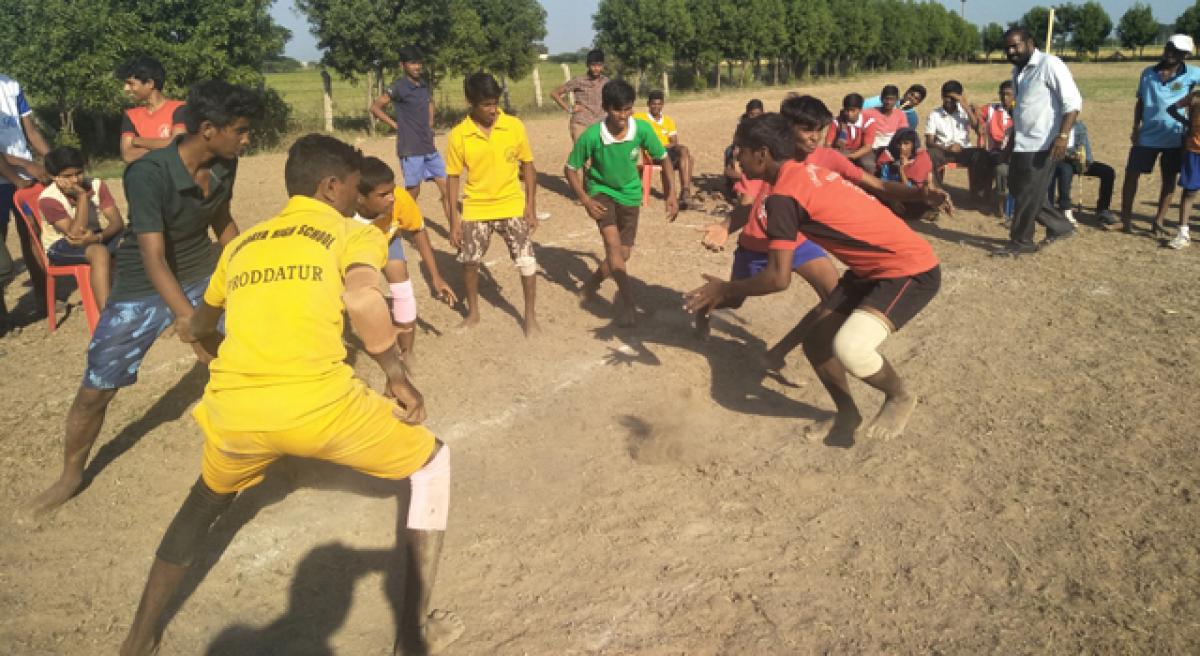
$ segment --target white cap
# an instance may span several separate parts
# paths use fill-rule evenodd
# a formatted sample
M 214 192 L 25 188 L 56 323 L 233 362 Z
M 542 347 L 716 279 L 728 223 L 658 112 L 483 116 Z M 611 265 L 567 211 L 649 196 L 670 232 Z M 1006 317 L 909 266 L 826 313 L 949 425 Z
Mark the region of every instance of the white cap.
M 1168 39 L 1168 45 L 1169 45 L 1177 50 L 1190 54 L 1193 52 L 1194 44 L 1192 37 L 1185 34 L 1175 34 Z

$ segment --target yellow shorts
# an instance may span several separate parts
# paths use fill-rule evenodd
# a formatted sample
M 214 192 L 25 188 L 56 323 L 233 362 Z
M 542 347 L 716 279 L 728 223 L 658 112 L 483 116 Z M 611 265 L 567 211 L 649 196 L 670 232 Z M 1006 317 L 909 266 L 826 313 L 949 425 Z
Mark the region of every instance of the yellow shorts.
M 272 432 L 246 432 L 221 430 L 212 426 L 203 401 L 192 412 L 205 435 L 201 477 L 213 491 L 224 494 L 243 490 L 261 482 L 265 468 L 279 458 L 286 455 L 324 460 L 350 467 L 365 474 L 386 479 L 404 479 L 425 465 L 434 449 L 436 439 L 426 427 L 405 424 L 394 415 L 395 402 L 368 388 L 360 380 L 354 380 L 352 392 L 317 419 L 298 427 Z

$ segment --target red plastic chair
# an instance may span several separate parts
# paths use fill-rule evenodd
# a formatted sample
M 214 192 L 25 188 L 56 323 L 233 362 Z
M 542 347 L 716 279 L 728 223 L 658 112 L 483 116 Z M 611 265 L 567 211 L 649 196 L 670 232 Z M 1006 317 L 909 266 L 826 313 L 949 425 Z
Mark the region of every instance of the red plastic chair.
M 661 166 L 655 163 L 644 150 L 640 166 L 641 170 L 643 195 L 641 205 L 644 207 L 649 205 L 652 183 L 655 173 L 661 172 Z
M 14 196 L 14 203 L 30 234 L 35 243 L 32 249 L 45 276 L 46 302 L 49 332 L 54 332 L 58 324 L 55 309 L 55 281 L 57 277 L 73 276 L 76 280 L 88 324 L 89 334 L 93 334 L 98 321 L 100 312 L 90 282 L 90 265 L 85 264 L 65 266 L 51 265 L 40 241 L 42 227 L 40 216 L 36 210 L 38 199 L 45 186 L 36 184 L 25 189 L 17 191 Z

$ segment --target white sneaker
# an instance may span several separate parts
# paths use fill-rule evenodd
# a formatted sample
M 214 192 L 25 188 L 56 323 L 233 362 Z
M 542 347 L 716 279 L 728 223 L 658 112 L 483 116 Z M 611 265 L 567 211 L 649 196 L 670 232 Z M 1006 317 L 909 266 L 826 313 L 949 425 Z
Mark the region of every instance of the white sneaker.
M 1185 248 L 1190 245 L 1191 240 L 1189 235 L 1184 233 L 1179 233 L 1166 244 L 1169 248 L 1177 250 Z
M 1069 209 L 1065 209 L 1067 210 L 1063 210 L 1064 215 L 1067 220 L 1074 226 L 1079 225 L 1075 217 L 1074 218 L 1073 210 Z
M 552 216 L 550 212 L 542 211 L 538 211 L 536 214 L 536 218 L 540 221 L 545 221 L 549 220 Z

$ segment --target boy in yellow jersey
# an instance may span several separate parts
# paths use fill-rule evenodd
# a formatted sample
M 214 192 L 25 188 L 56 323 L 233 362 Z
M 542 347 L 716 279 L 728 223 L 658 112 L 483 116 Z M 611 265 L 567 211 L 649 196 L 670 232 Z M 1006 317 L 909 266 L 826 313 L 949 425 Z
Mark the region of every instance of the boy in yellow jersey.
M 382 270 L 391 294 L 393 319 L 397 326 L 399 347 L 410 365 L 414 345 L 417 306 L 400 232 L 411 234 L 430 270 L 434 295 L 453 305 L 457 301 L 454 293 L 441 277 L 425 230 L 421 211 L 407 191 L 396 187 L 394 171 L 385 163 L 374 156 L 363 159 L 359 188 L 360 196 L 353 219 L 361 223 L 373 225 L 383 232 L 388 242 L 388 259 Z
M 663 113 L 665 102 L 665 93 L 660 90 L 651 90 L 648 96 L 648 111 L 634 114 L 634 118 L 643 120 L 651 125 L 679 174 L 681 187 L 680 192 L 679 209 L 686 210 L 690 208 L 691 188 L 691 174 L 694 162 L 687 147 L 679 143 L 677 127 L 673 119 Z
M 469 115 L 450 131 L 446 153 L 447 186 L 451 244 L 459 249 L 458 261 L 463 264 L 468 312 L 462 326 L 471 327 L 479 323 L 478 281 L 480 265 L 495 232 L 501 235 L 520 274 L 525 303 L 523 329 L 527 338 L 540 333 L 535 311 L 537 263 L 534 254 L 532 235 L 537 228 L 536 191 L 537 174 L 524 126 L 517 118 L 503 113 L 498 106 L 502 89 L 491 75 L 476 72 L 464 81 L 464 91 L 470 107 Z M 461 217 L 457 206 L 459 190 L 464 170 L 466 176 Z
M 290 201 L 281 214 L 242 234 L 224 249 L 204 297 L 189 322 L 194 335 L 201 340 L 214 337 L 218 319 L 225 314 L 226 335 L 210 365 L 211 380 L 193 413 L 205 436 L 201 474 L 162 540 L 132 625 L 119 653 L 127 656 L 155 653 L 160 636 L 159 621 L 209 530 L 239 492 L 260 482 L 267 466 L 286 454 L 343 464 L 368 475 L 397 482 L 397 494 L 412 484 L 406 527 L 397 538 L 396 558 L 408 557 L 408 582 L 402 615 L 412 620 L 400 627 L 395 653 L 436 653 L 463 633 L 462 621 L 446 611 L 426 612 L 447 518 L 450 474 L 448 449 L 419 423 L 426 417 L 422 396 L 408 379 L 386 303 L 376 283 L 388 252 L 382 232 L 349 220 L 357 204 L 362 154 L 330 136 L 311 134 L 299 139 L 290 149 L 284 175 Z M 370 354 L 385 372 L 392 400 L 366 386 L 346 363 L 342 338 L 344 311 Z

